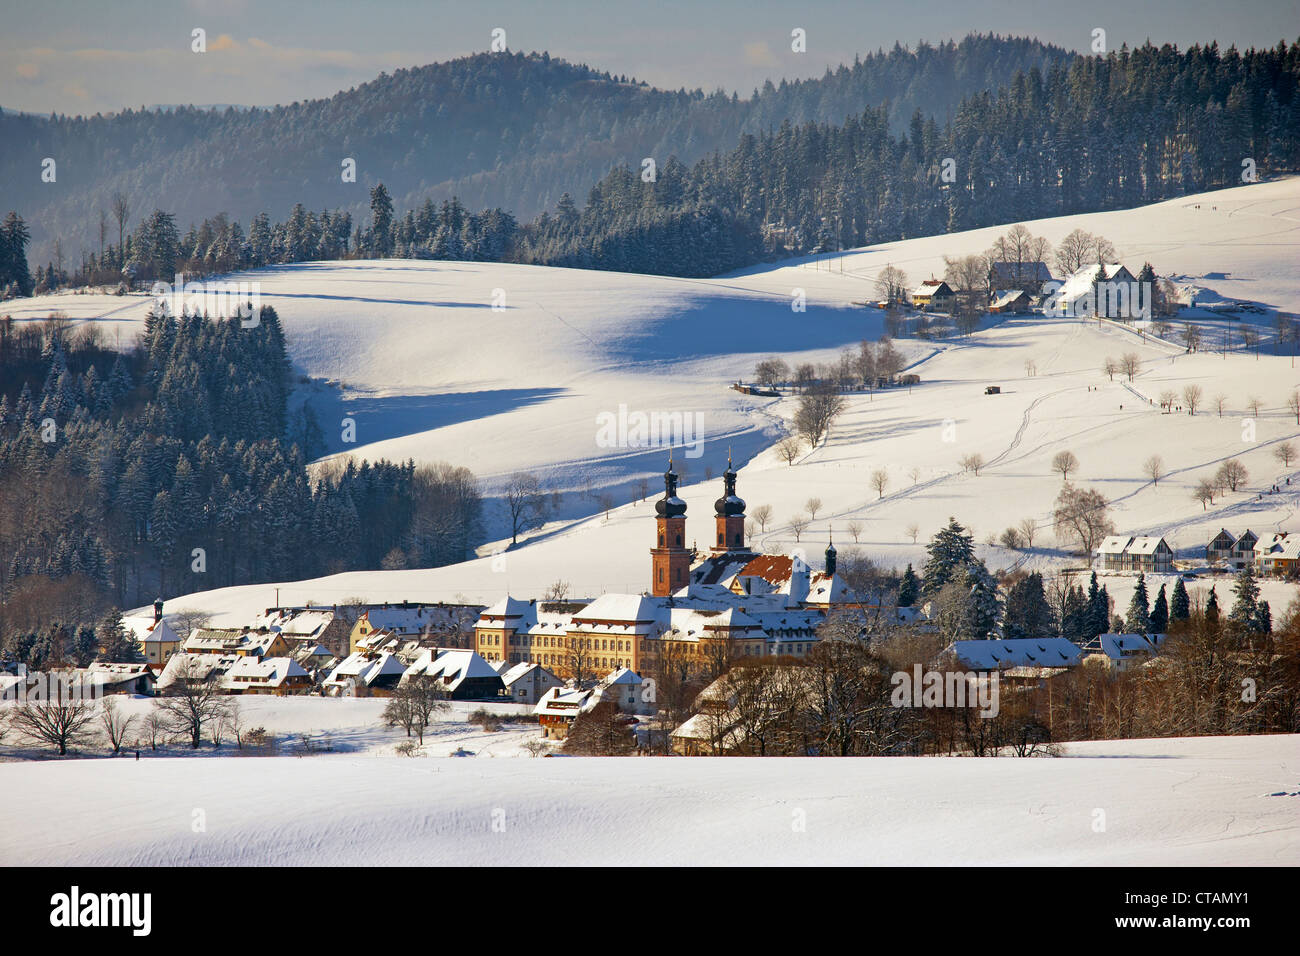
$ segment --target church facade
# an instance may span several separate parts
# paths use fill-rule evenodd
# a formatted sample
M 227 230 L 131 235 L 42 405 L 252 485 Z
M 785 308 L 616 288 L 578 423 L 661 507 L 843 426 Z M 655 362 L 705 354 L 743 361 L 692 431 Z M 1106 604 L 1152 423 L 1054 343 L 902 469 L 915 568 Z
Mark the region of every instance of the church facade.
M 729 661 L 764 656 L 804 656 L 816 645 L 818 627 L 832 611 L 863 606 L 836 570 L 836 552 L 832 543 L 826 550 L 823 570 L 815 571 L 796 555 L 755 554 L 745 542 L 746 503 L 737 495 L 737 477 L 729 457 L 721 497 L 715 502 L 713 539 L 707 555 L 686 544 L 686 502 L 678 496 L 678 477 L 670 460 L 664 479 L 664 495 L 655 502 L 655 537 L 650 552 L 650 585 L 643 594 L 606 593 L 589 602 L 553 601 L 507 597 L 483 610 L 475 626 L 475 650 L 488 661 L 541 664 L 563 678 L 581 682 L 624 666 L 638 673 L 653 673 L 663 666 L 678 665 L 687 671 L 720 672 Z

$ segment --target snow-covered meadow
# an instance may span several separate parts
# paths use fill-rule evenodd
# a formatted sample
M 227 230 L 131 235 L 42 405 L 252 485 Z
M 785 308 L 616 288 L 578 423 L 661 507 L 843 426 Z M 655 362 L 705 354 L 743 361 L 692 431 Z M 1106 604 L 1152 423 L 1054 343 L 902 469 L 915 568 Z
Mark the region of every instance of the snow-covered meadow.
M 314 757 L 74 760 L 0 764 L 0 863 L 22 865 L 583 865 L 824 865 L 829 864 L 1300 865 L 1300 738 L 1274 736 L 1072 743 L 1063 758 L 863 758 L 855 759 L 603 758 L 436 760 L 330 754 Z
M 566 496 L 558 517 L 503 554 L 507 540 L 487 543 L 474 560 L 438 569 L 349 573 L 306 582 L 281 582 L 281 601 L 497 599 L 504 594 L 538 595 L 560 577 L 576 596 L 643 589 L 648 582 L 649 502 L 631 501 L 643 477 L 655 495 L 665 450 L 600 446 L 598 416 L 628 410 L 699 415 L 704 457 L 683 459 L 688 538 L 708 542 L 720 473 L 729 448 L 740 464 L 740 493 L 753 507 L 770 504 L 774 520 L 754 536 L 757 547 L 806 550 L 815 563 L 830 534 L 891 566 L 922 559 L 925 540 L 952 515 L 973 529 L 990 568 L 1079 564 L 1054 541 L 1049 519 L 1061 482 L 1050 459 L 1065 448 L 1081 461 L 1073 482 L 1097 487 L 1112 501 L 1117 532 L 1164 534 L 1181 557 L 1192 557 L 1218 529 L 1293 530 L 1300 491 L 1271 455 L 1277 445 L 1300 434 L 1284 398 L 1300 379 L 1288 355 L 1185 351 L 1113 323 L 1029 316 L 993 321 L 972 337 L 934 343 L 902 341 L 922 385 L 854 397 L 825 444 L 789 466 L 772 450 L 796 402 L 744 396 L 726 387 L 766 355 L 817 363 L 882 332 L 880 312 L 854 304 L 874 298 L 873 278 L 887 263 L 905 269 L 913 281 L 942 272 L 942 256 L 981 252 L 1003 228 L 885 243 L 828 260 L 782 263 L 705 281 L 495 264 L 400 261 L 313 263 L 250 272 L 283 319 L 293 360 L 328 427 L 345 413 L 357 420 L 357 445 L 332 447 L 355 455 L 449 461 L 469 466 L 483 481 L 493 537 L 506 533 L 496 495 L 509 473 L 531 469 Z M 1150 207 L 1026 223 L 1055 243 L 1076 226 L 1106 235 L 1135 272 L 1144 260 L 1213 296 L 1242 298 L 1292 312 L 1300 305 L 1300 177 L 1174 200 Z M 135 334 L 149 300 L 66 294 L 7 304 L 16 318 L 38 318 L 57 308 L 72 319 L 101 322 L 109 339 Z M 169 597 L 168 608 L 197 607 L 233 624 L 275 602 L 271 584 Z M 1190 490 L 1232 456 L 1251 473 L 1247 488 L 1203 509 Z M 1206 404 L 1195 416 L 1163 413 L 1153 399 L 1199 384 Z M 1040 526 L 1032 548 L 1021 554 L 985 542 L 1028 517 Z M 1132 350 L 1143 362 L 1133 383 L 1102 373 L 1103 360 Z M 789 521 L 815 496 L 823 505 L 797 542 Z M 1162 457 L 1166 474 L 1154 486 L 1142 469 L 1151 454 Z M 957 461 L 975 452 L 987 462 L 978 476 L 963 472 Z M 1296 589 L 1280 585 L 1265 595 L 1280 611 Z M 883 498 L 867 482 L 877 468 L 889 474 Z M 597 501 L 600 491 L 612 492 L 617 506 L 606 516 Z M 807 313 L 790 311 L 794 291 L 807 294 Z M 1226 397 L 1222 417 L 1212 405 L 1219 392 Z M 1257 419 L 1247 408 L 1254 397 L 1263 405 Z

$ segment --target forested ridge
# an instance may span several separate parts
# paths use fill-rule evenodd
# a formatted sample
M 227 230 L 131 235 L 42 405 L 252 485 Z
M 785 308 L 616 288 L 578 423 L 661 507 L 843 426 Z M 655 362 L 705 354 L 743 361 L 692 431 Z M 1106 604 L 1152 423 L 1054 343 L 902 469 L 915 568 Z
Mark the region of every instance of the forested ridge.
M 366 208 L 368 188 L 383 180 L 401 209 L 458 196 L 470 208 L 501 207 L 526 220 L 555 205 L 565 191 L 581 196 L 614 165 L 674 154 L 685 162 L 734 147 L 742 134 L 804 121 L 839 122 L 863 109 L 887 103 L 895 127 L 901 130 L 916 107 L 943 118 L 966 96 L 1005 85 L 1017 71 L 1067 62 L 1075 54 L 1028 39 L 985 35 L 939 44 L 877 51 L 814 79 L 766 84 L 747 96 L 697 90 L 659 90 L 630 79 L 537 53 L 484 53 L 392 73 L 327 98 L 262 109 L 128 109 L 112 115 L 39 117 L 0 112 L 0 182 L 5 183 L 1 207 L 17 209 L 33 226 L 36 260 L 49 259 L 53 237 L 61 236 L 68 256 L 99 248 L 97 225 L 86 217 L 113 192 L 123 191 L 137 209 L 167 208 L 184 224 L 223 210 L 246 224 L 260 211 L 282 220 L 296 201 L 311 209 L 341 209 L 357 218 Z M 357 159 L 357 184 L 341 183 L 341 161 L 347 156 Z M 41 162 L 46 157 L 57 159 L 57 185 L 40 181 Z
M 869 106 L 839 122 L 789 122 L 754 133 L 742 132 L 736 145 L 687 164 L 673 155 L 656 160 L 652 173 L 639 161 L 617 165 L 592 187 L 581 207 L 566 191 L 548 211 L 525 223 L 501 205 L 474 212 L 460 197 L 407 204 L 387 182 L 370 187 L 368 213 L 348 204 L 316 213 L 299 202 L 280 223 L 261 211 L 246 226 L 223 212 L 180 234 L 177 210 L 156 211 L 140 221 L 133 235 L 84 254 L 80 266 L 37 265 L 50 288 L 68 281 L 107 281 L 132 264 L 137 277 L 170 277 L 177 265 L 198 273 L 315 259 L 385 256 L 504 261 L 688 276 L 709 276 L 769 259 L 1052 216 L 1130 207 L 1300 168 L 1300 45 L 1280 43 L 1269 50 L 1222 51 L 1214 44 L 1181 50 L 1150 46 L 1018 71 L 1002 88 L 967 95 L 944 123 L 919 109 L 894 133 L 895 104 Z M 772 93 L 796 102 L 813 87 L 790 84 Z M 914 66 L 931 54 L 898 54 Z

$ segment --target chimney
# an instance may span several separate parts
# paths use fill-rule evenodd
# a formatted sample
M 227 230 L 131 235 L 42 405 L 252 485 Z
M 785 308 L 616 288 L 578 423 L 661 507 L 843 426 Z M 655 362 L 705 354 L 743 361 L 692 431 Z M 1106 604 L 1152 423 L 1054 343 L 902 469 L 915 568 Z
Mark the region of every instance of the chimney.
M 163 614 L 163 601 L 160 597 L 155 599 L 153 604 L 154 612 L 154 623 L 157 624 L 162 620 Z

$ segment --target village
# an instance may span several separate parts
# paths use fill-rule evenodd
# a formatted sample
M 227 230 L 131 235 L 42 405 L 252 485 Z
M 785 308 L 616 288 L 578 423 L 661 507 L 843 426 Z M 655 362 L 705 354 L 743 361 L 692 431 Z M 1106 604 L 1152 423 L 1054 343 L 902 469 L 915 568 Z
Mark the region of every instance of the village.
M 738 494 L 736 472 L 728 465 L 714 509 L 714 532 L 707 553 L 686 544 L 686 504 L 677 494 L 678 477 L 670 460 L 656 509 L 648 588 L 642 593 L 606 593 L 592 599 L 570 598 L 559 583 L 545 598 L 507 595 L 493 604 L 410 602 L 269 608 L 243 626 L 214 627 L 184 611 L 168 616 L 160 598 L 148 614 L 121 618 L 129 652 L 60 672 L 66 686 L 90 690 L 90 695 L 141 698 L 272 696 L 388 700 L 384 720 L 422 733 L 443 700 L 494 706 L 514 722 L 534 720 L 537 738 L 558 753 L 580 721 L 600 725 L 621 739 L 609 752 L 701 755 L 754 752 L 742 713 L 746 693 L 781 697 L 772 685 L 755 691 L 752 674 L 763 673 L 800 697 L 829 653 L 826 642 L 846 642 L 854 647 L 901 645 L 921 637 L 932 650 L 914 665 L 957 676 L 973 690 L 992 682 L 1019 690 L 1044 690 L 1057 678 L 1077 671 L 1116 676 L 1159 665 L 1168 624 L 1190 612 L 1186 582 L 1209 581 L 1211 605 L 1234 589 L 1250 598 L 1249 631 L 1266 633 L 1272 626 L 1266 601 L 1257 601 L 1259 578 L 1295 581 L 1300 574 L 1300 534 L 1221 531 L 1205 546 L 1203 559 L 1176 561 L 1163 536 L 1108 535 L 1095 550 L 1087 615 L 1096 622 L 1100 572 L 1100 622 L 1070 637 L 1052 635 L 1044 617 L 1036 634 L 1012 620 L 1011 606 L 1024 579 L 988 584 L 996 604 L 1008 604 L 1005 621 L 987 620 L 986 632 L 971 639 L 950 638 L 953 616 L 973 613 L 966 604 L 953 611 L 949 591 L 918 594 L 915 577 L 895 585 L 842 572 L 832 538 L 817 569 L 802 554 L 757 554 L 747 543 L 746 503 Z M 22 703 L 50 696 L 39 675 L 10 660 L 0 672 L 0 699 Z M 1140 594 L 1124 617 L 1111 607 L 1103 586 L 1108 580 L 1135 576 Z M 28 735 L 59 746 L 86 742 L 87 734 L 37 728 Z M 196 748 L 202 730 L 217 747 L 223 738 L 221 711 L 216 705 L 206 732 L 198 718 L 191 729 Z M 1162 584 L 1154 605 L 1148 606 L 1146 575 L 1175 577 L 1172 599 Z M 963 540 L 954 521 L 934 539 L 932 554 Z M 142 746 L 109 721 L 114 753 Z M 151 749 L 157 753 L 160 729 L 153 723 Z M 1205 612 L 1203 589 L 1195 598 L 1197 613 Z

